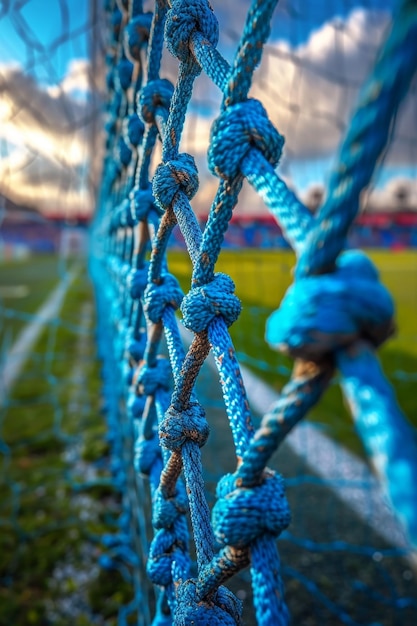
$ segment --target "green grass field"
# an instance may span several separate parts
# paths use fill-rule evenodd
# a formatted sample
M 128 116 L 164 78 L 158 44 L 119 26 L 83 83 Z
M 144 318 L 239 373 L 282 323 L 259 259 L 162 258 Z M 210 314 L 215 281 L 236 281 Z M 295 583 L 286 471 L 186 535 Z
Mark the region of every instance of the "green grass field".
M 264 340 L 265 322 L 272 311 L 278 307 L 281 299 L 292 280 L 292 270 L 295 260 L 292 251 L 246 250 L 224 250 L 219 259 L 217 269 L 231 275 L 236 285 L 236 292 L 242 301 L 243 309 L 240 318 L 231 328 L 232 338 L 241 360 L 275 388 L 280 389 L 288 378 L 292 361 L 270 349 Z M 396 303 L 397 334 L 379 351 L 385 371 L 395 387 L 401 406 L 412 422 L 417 426 L 417 398 L 414 392 L 415 378 L 417 370 L 417 251 L 394 252 L 386 250 L 373 250 L 369 254 L 381 272 L 381 279 L 393 295 Z M 0 265 L 0 285 L 3 289 L 3 297 L 0 287 L 0 341 L 11 342 L 58 282 L 61 269 L 56 257 L 45 255 L 5 265 Z M 317 407 L 310 413 L 309 418 L 319 423 L 333 437 L 357 453 L 363 455 L 363 451 L 337 385 L 333 385 Z M 171 251 L 169 261 L 170 269 L 180 280 L 185 290 L 189 288 L 191 267 L 189 258 L 185 253 Z M 14 292 L 16 286 L 26 287 Z
M 277 308 L 286 290 L 292 281 L 292 269 L 295 263 L 295 257 L 291 251 L 247 250 L 223 250 L 216 268 L 230 275 L 235 282 L 237 294 L 242 301 L 243 309 L 240 317 L 230 330 L 236 350 L 242 361 L 261 377 L 278 390 L 288 381 L 291 360 L 270 349 L 264 340 L 265 322 L 271 312 Z M 417 398 L 415 391 L 417 364 L 417 252 L 411 250 L 396 252 L 385 250 L 371 250 L 369 254 L 380 271 L 381 279 L 395 299 L 397 332 L 379 352 L 384 370 L 395 387 L 400 404 L 411 421 L 417 426 Z M 339 387 L 333 384 L 316 408 L 310 413 L 309 418 L 320 424 L 327 433 L 361 456 L 365 453 L 355 433 L 352 421 L 344 404 Z M 169 270 L 178 277 L 184 289 L 189 289 L 191 266 L 186 253 L 176 251 L 169 254 Z
M 0 624 L 65 626 L 69 621 L 65 603 L 84 603 L 71 620 L 73 626 L 86 626 L 100 619 L 109 626 L 115 624 L 120 606 L 131 599 L 132 589 L 117 572 L 92 571 L 101 549 L 95 538 L 105 532 L 115 532 L 119 495 L 106 485 L 90 487 L 80 495 L 73 491 L 74 482 L 83 480 L 78 468 L 94 472 L 99 479 L 107 477 L 105 423 L 100 412 L 101 390 L 100 365 L 95 356 L 94 315 L 91 286 L 83 271 L 69 290 L 57 322 L 46 327 L 13 390 L 9 405 L 0 411 L 1 474 L 0 479 Z M 290 252 L 248 251 L 225 251 L 219 259 L 218 270 L 231 274 L 243 304 L 242 314 L 230 332 L 241 360 L 278 390 L 288 379 L 291 361 L 269 349 L 263 339 L 266 318 L 277 307 L 292 278 L 293 257 Z M 417 367 L 417 254 L 412 252 L 392 253 L 378 250 L 371 254 L 381 271 L 383 281 L 394 295 L 397 305 L 398 334 L 380 351 L 384 367 L 394 384 L 401 404 L 416 425 L 417 403 L 414 390 Z M 334 527 L 337 540 L 341 528 L 348 527 L 349 541 L 354 544 L 378 545 L 378 539 L 330 494 L 324 485 L 306 485 L 288 490 L 295 519 L 290 529 L 297 536 L 330 541 Z M 338 590 L 344 580 L 348 597 L 352 577 L 363 580 L 372 588 L 376 583 L 372 559 L 345 551 L 342 566 L 340 553 L 298 547 L 287 541 L 280 547 L 284 562 L 312 579 L 323 592 L 343 604 Z M 2 330 L 15 336 L 26 320 L 30 320 L 60 278 L 56 257 L 35 257 L 28 261 L 0 267 L 2 284 L 31 286 L 24 297 L 7 296 L 3 298 Z M 364 454 L 337 386 L 333 385 L 310 416 L 334 438 L 359 454 Z M 292 613 L 299 623 L 312 623 L 322 609 L 313 592 L 304 589 L 296 577 L 288 576 L 286 586 Z M 231 437 L 218 405 L 206 408 L 219 413 L 214 444 L 216 453 L 207 448 L 207 461 L 214 474 L 225 460 L 232 461 L 229 449 L 221 451 Z M 190 261 L 184 253 L 170 252 L 169 267 L 187 290 L 190 282 Z M 383 564 L 398 586 L 399 597 L 409 594 L 412 583 L 401 578 L 405 565 L 396 557 Z M 80 576 L 84 573 L 91 574 L 80 593 Z M 236 590 L 250 587 L 239 579 L 233 583 Z M 354 613 L 356 605 L 351 598 L 345 608 Z M 90 311 L 89 322 L 82 326 L 86 310 Z M 390 624 L 391 614 L 377 623 Z M 326 624 L 337 624 L 329 616 Z
M 107 572 L 97 567 L 98 557 L 103 552 L 98 538 L 104 533 L 114 533 L 120 509 L 120 496 L 109 483 L 105 418 L 100 409 L 102 403 L 100 365 L 96 356 L 94 304 L 91 285 L 84 271 L 79 274 L 68 291 L 58 318 L 45 327 L 13 389 L 7 405 L 0 408 L 0 623 L 21 626 L 52 624 L 56 626 L 88 626 L 93 623 L 116 624 L 119 607 L 132 599 L 132 589 L 117 571 Z M 33 293 L 15 303 L 12 297 L 7 305 L 32 316 L 58 280 L 57 257 L 35 257 L 26 262 L 1 267 L 10 284 L 31 284 Z M 11 322 L 5 318 L 4 327 Z

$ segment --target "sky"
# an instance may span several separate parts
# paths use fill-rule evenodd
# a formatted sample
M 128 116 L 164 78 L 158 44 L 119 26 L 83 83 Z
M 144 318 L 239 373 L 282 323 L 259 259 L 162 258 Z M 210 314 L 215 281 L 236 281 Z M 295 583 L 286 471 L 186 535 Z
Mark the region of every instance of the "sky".
M 90 154 L 90 50 L 92 29 L 89 3 L 84 0 L 26 0 L 2 1 L 0 6 L 0 190 L 13 200 L 33 206 L 47 213 L 91 213 L 89 160 Z
M 2 35 L 0 39 L 0 57 L 2 64 L 15 63 L 25 68 L 26 72 L 42 83 L 55 84 L 64 78 L 68 64 L 73 59 L 87 59 L 89 55 L 88 27 L 90 18 L 89 11 L 89 3 L 84 0 L 57 0 L 46 2 L 42 0 L 28 0 L 24 2 L 2 1 L 0 12 L 0 27 Z
M 92 41 L 91 6 L 86 0 L 3 0 L 0 4 L 0 190 L 14 200 L 35 206 L 46 213 L 89 213 L 94 209 L 90 192 L 91 172 L 91 67 L 89 59 Z M 301 197 L 305 197 L 315 185 L 325 185 L 354 105 L 359 87 L 370 70 L 378 47 L 389 22 L 395 0 L 281 0 L 275 12 L 270 37 L 250 95 L 262 101 L 272 121 L 286 138 L 284 157 L 279 171 Z M 379 208 L 391 208 L 397 184 L 406 184 L 417 203 L 416 175 L 417 171 L 417 111 L 415 87 L 398 121 L 398 130 L 393 138 L 393 144 L 373 182 L 372 204 Z M 201 190 L 196 199 L 198 213 L 208 211 L 217 183 L 207 172 L 206 155 L 211 123 L 217 114 L 221 94 L 203 74 L 197 81 L 182 148 L 195 155 L 201 172 Z M 250 0 L 210 0 L 220 27 L 219 51 L 231 62 Z M 260 199 L 245 186 L 241 203 L 243 212 L 265 211 Z M 176 61 L 167 57 L 164 67 L 167 77 L 175 78 Z

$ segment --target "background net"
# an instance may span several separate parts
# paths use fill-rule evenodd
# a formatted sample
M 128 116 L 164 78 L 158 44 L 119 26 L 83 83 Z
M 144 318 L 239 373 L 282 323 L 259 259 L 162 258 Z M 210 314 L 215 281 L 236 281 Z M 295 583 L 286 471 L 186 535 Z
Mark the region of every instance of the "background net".
M 102 104 L 105 99 L 104 68 L 108 29 L 102 4 L 58 1 L 45 11 L 44 2 L 4 2 L 0 10 L 1 160 L 1 365 L 0 449 L 2 458 L 0 523 L 2 527 L 0 622 L 29 623 L 150 623 L 155 597 L 143 571 L 150 530 L 142 514 L 142 503 L 150 504 L 146 484 L 131 476 L 127 498 L 125 486 L 117 483 L 117 457 L 110 457 L 106 423 L 109 407 L 103 406 L 99 363 L 96 358 L 94 304 L 86 274 L 87 221 L 93 210 L 104 146 Z M 316 427 L 303 426 L 277 458 L 274 466 L 286 476 L 293 521 L 280 540 L 286 595 L 295 624 L 414 624 L 417 612 L 414 569 L 404 537 L 380 500 L 362 448 L 334 385 L 311 417 Z M 326 182 L 339 141 L 347 127 L 358 89 L 370 69 L 393 8 L 392 2 L 315 2 L 309 7 L 290 1 L 280 3 L 275 13 L 272 30 L 251 94 L 263 102 L 272 121 L 286 137 L 285 157 L 279 170 L 312 208 L 321 202 L 321 186 Z M 417 280 L 413 212 L 416 208 L 416 101 L 414 84 L 369 193 L 362 199 L 365 212 L 352 232 L 352 243 L 384 247 L 372 253 L 397 303 L 399 333 L 382 351 L 383 366 L 395 386 L 402 407 L 412 419 L 415 414 Z M 240 359 L 257 378 L 250 379 L 254 411 L 264 412 L 266 403 L 288 378 L 291 363 L 267 348 L 263 338 L 266 317 L 276 308 L 291 279 L 292 256 L 278 231 L 268 222 L 260 199 L 245 185 L 226 244 L 232 251 L 222 254 L 218 268 L 232 275 L 244 308 L 239 322 L 230 330 Z M 220 94 L 203 75 L 197 80 L 181 149 L 195 155 L 200 173 L 200 189 L 192 205 L 203 223 L 217 184 L 207 171 L 206 156 L 210 125 L 219 108 Z M 198 396 L 210 414 L 211 436 L 203 457 L 210 503 L 220 474 L 233 470 L 229 451 L 231 443 L 214 372 L 208 364 L 198 382 Z M 220 24 L 219 50 L 231 60 L 250 3 L 212 2 Z M 178 232 L 169 257 L 170 268 L 188 291 L 190 270 Z M 252 623 L 249 577 L 244 572 L 231 585 L 245 603 L 247 624 Z M 175 80 L 178 63 L 164 52 L 162 75 Z

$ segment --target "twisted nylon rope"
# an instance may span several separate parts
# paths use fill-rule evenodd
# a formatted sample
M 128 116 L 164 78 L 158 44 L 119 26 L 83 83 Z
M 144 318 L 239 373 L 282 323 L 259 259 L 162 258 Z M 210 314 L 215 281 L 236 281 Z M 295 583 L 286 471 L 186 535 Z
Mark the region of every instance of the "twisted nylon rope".
M 175 198 L 174 207 L 181 206 L 177 212 L 183 224 L 187 223 L 188 232 L 193 236 L 187 237 L 193 259 L 197 259 L 200 252 L 201 235 L 194 220 L 184 220 L 184 213 L 188 210 L 187 202 L 195 190 L 193 165 L 185 155 L 177 155 L 180 132 L 178 125 L 182 124 L 183 116 L 167 122 L 166 127 L 158 111 L 151 108 L 148 103 L 155 107 L 155 100 L 159 106 L 161 101 L 154 90 L 151 97 L 141 94 L 141 115 L 146 124 L 158 125 L 161 136 L 170 138 L 164 144 L 163 155 L 165 164 L 154 181 L 154 191 L 158 205 L 166 211 L 159 230 L 157 252 L 151 256 L 150 276 L 153 283 L 158 284 L 162 283 L 162 272 L 164 265 L 161 252 L 168 239 L 171 230 L 176 220 L 172 211 L 165 206 Z M 183 427 L 191 441 L 196 436 L 197 450 L 194 444 L 182 442 L 180 459 L 175 445 L 161 479 L 161 492 L 166 492 L 170 498 L 183 462 L 187 470 L 187 463 L 191 464 L 185 476 L 190 475 L 194 467 L 195 473 L 194 479 L 189 482 L 193 489 L 199 484 L 198 476 L 202 474 L 198 463 L 198 443 L 203 443 L 199 439 L 198 432 L 205 427 L 194 420 L 199 413 L 199 408 L 192 399 L 193 376 L 197 374 L 209 346 L 206 331 L 202 330 L 185 362 L 185 369 L 192 373 L 181 379 L 173 408 L 175 415 L 181 412 L 181 420 L 188 410 L 186 406 L 190 406 L 190 427 Z M 193 518 L 193 509 L 199 513 L 196 528 L 206 527 L 205 536 L 197 537 L 198 555 L 200 567 L 209 561 L 212 555 L 212 534 L 208 520 L 208 511 L 206 507 L 206 524 L 201 524 L 201 494 L 197 493 L 194 500 L 198 506 L 193 507 L 193 496 L 191 500 L 191 512 Z M 177 92 L 180 101 L 186 99 L 191 92 L 191 80 L 199 71 L 195 62 L 191 58 L 183 60 Z M 147 292 L 145 307 L 156 327 L 151 332 L 144 358 L 152 366 L 158 340 L 158 321 L 154 316 L 155 305 L 152 301 L 155 297 L 151 290 Z M 204 33 L 211 42 L 215 44 L 216 34 L 216 24 L 206 3 L 200 3 L 199 11 L 195 15 L 195 19 L 200 19 L 204 27 L 211 28 L 215 35 Z M 130 279 L 131 295 L 138 296 L 143 285 L 143 274 L 134 274 Z M 146 177 L 142 173 L 147 165 L 145 158 L 137 172 L 135 187 L 147 189 Z M 122 279 L 125 272 L 125 264 L 119 265 L 116 257 L 111 264 L 113 275 Z M 150 153 L 148 147 L 156 133 L 145 127 L 144 141 L 145 147 L 144 154 Z M 235 319 L 239 308 L 233 295 L 231 293 L 229 323 Z M 228 611 L 234 620 L 238 619 L 236 611 L 238 603 L 226 594 L 228 600 Z M 114 241 L 113 245 L 118 254 L 126 258 L 126 241 Z M 122 219 L 116 220 L 115 229 L 123 226 L 123 209 L 119 211 Z M 211 315 L 216 317 L 222 312 L 226 314 L 226 309 L 218 310 L 215 305 Z M 246 422 L 248 417 L 247 401 L 241 403 Z M 224 603 L 224 591 L 218 590 L 219 600 Z M 217 289 L 223 289 L 224 278 L 220 277 Z M 168 342 L 172 349 L 177 352 L 176 341 Z M 175 437 L 170 426 L 170 432 L 166 433 L 170 441 Z M 135 356 L 140 348 L 136 337 Z M 180 363 L 181 359 L 176 356 L 173 363 Z M 153 76 L 148 75 L 148 79 L 159 80 Z M 245 440 L 249 440 L 250 433 L 245 435 Z M 183 190 L 177 194 L 176 186 Z M 173 298 L 167 297 L 166 302 L 171 302 Z M 148 419 L 146 414 L 144 421 L 147 425 Z M 151 56 L 153 47 L 147 55 Z M 227 291 L 233 291 L 229 285 Z M 139 384 L 144 382 L 137 378 Z M 138 404 L 133 402 L 132 408 Z M 221 615 L 224 610 L 219 608 Z M 174 191 L 169 191 L 171 185 Z M 148 391 L 155 390 L 148 387 Z M 181 606 L 181 597 L 178 602 Z M 198 359 L 195 353 L 199 353 Z M 122 292 L 124 287 L 120 286 Z M 119 323 L 119 327 L 124 325 Z
M 404 3 L 341 149 L 340 166 L 331 180 L 327 202 L 315 219 L 275 173 L 284 143 L 259 102 L 247 98 L 254 69 L 260 60 L 276 1 L 253 1 L 232 66 L 217 52 L 218 24 L 207 0 L 157 1 L 151 25 L 149 14 L 142 14 L 142 3 L 119 2 L 121 11 L 113 11 L 113 67 L 108 83 L 113 90 L 106 174 L 103 184 L 102 221 L 108 235 L 106 271 L 113 281 L 105 286 L 104 306 L 112 306 L 106 351 L 112 349 L 122 381 L 115 391 L 106 377 L 111 407 L 109 415 L 115 455 L 123 456 L 123 440 L 117 425 L 120 398 L 124 396 L 133 433 L 136 470 L 150 477 L 155 534 L 147 563 L 149 577 L 161 590 L 155 624 L 240 624 L 240 602 L 221 584 L 250 562 L 258 624 L 271 626 L 288 623 L 275 539 L 290 522 L 282 479 L 265 465 L 291 427 L 317 402 L 332 376 L 335 363 L 343 370 L 345 391 L 353 406 L 360 431 L 380 470 L 387 477 L 388 493 L 415 541 L 415 510 L 410 512 L 417 476 L 412 432 L 396 406 L 394 397 L 376 363 L 371 346 L 376 347 L 392 332 L 392 303 L 370 262 L 360 254 L 340 254 L 349 225 L 357 211 L 359 193 L 369 181 L 376 162 L 387 141 L 389 129 L 416 67 L 416 6 L 409 0 Z M 255 187 L 279 222 L 298 255 L 295 283 L 268 324 L 267 341 L 297 358 L 292 379 L 255 434 L 238 365 L 227 328 L 239 317 L 240 305 L 230 278 L 214 270 L 244 177 Z M 199 186 L 194 158 L 179 151 L 184 120 L 194 81 L 202 69 L 224 93 L 219 117 L 213 125 L 209 149 L 209 168 L 221 180 L 203 233 L 189 204 Z M 210 348 L 215 356 L 238 460 L 236 472 L 221 479 L 211 519 L 204 492 L 200 451 L 208 436 L 208 424 L 193 387 Z M 193 264 L 191 289 L 185 297 L 167 269 L 165 254 L 174 225 L 179 224 Z M 164 35 L 168 49 L 180 62 L 175 88 L 159 75 Z M 185 355 L 173 311 L 180 306 L 184 324 L 194 332 L 194 340 Z M 197 556 L 197 575 L 191 579 L 186 514 L 189 508 Z M 158 136 L 162 139 L 162 161 L 149 185 L 149 170 L 152 151 Z M 164 328 L 175 387 L 169 402 L 169 362 L 157 356 Z M 117 463 L 117 480 L 129 490 L 128 468 Z M 148 40 L 146 84 L 141 84 L 143 49 Z M 153 235 L 152 254 L 148 265 L 145 257 Z M 184 471 L 188 500 L 179 476 Z M 389 435 L 381 442 L 381 423 Z M 221 551 L 215 555 L 214 540 L 220 544 Z M 294 319 L 293 310 L 305 313 Z M 408 476 L 401 470 L 407 461 Z
M 125 351 L 129 366 L 124 374 L 129 389 L 127 403 L 130 419 L 134 427 L 136 468 L 149 475 L 152 489 L 155 494 L 163 464 L 155 432 L 155 421 L 162 416 L 168 404 L 165 389 L 170 376 L 167 361 L 156 359 L 159 336 L 158 306 L 149 306 L 149 314 L 154 324 L 147 342 L 142 298 L 147 282 L 147 267 L 145 256 L 149 239 L 148 227 L 157 224 L 158 211 L 149 188 L 148 172 L 151 152 L 158 133 L 155 120 L 166 117 L 172 88 L 168 81 L 159 80 L 158 68 L 161 56 L 162 36 L 166 10 L 161 4 L 156 10 L 157 17 L 152 26 L 148 55 L 152 60 L 152 71 L 148 72 L 148 81 L 136 96 L 138 81 L 133 89 L 130 108 L 119 106 L 118 111 L 125 120 L 129 111 L 128 126 L 130 144 L 136 149 L 136 163 L 126 185 L 121 179 L 121 169 L 117 170 L 120 183 L 110 169 L 110 185 L 115 190 L 108 202 L 108 209 L 112 214 L 107 265 L 118 287 L 121 307 L 115 307 L 113 318 L 115 329 L 113 350 L 122 357 Z M 171 568 L 172 560 L 186 572 L 188 568 L 187 546 L 188 536 L 183 503 L 176 508 L 171 497 L 176 495 L 169 493 L 171 509 L 178 510 L 176 516 L 160 503 L 155 519 L 155 526 L 158 530 L 148 561 L 149 575 L 156 584 L 166 588 L 166 594 L 160 595 L 156 623 L 170 623 L 168 603 L 172 604 L 174 595 Z M 132 29 L 124 44 L 130 47 L 139 27 L 139 41 L 134 39 L 135 49 L 129 51 L 134 60 L 140 62 L 142 52 L 136 48 L 149 38 L 143 30 L 150 21 L 148 15 L 136 15 Z M 177 306 L 181 296 L 178 286 L 173 285 L 173 294 L 166 299 L 165 305 Z M 129 195 L 130 202 L 123 201 L 119 208 L 113 209 L 114 198 Z M 168 345 L 177 346 L 179 337 L 174 331 Z M 129 84 L 126 75 L 120 85 L 127 95 Z M 146 544 L 146 529 L 142 524 L 141 535 Z M 123 35 L 122 28 L 118 33 L 119 40 Z M 134 112 L 137 106 L 141 119 Z M 120 129 L 124 124 L 118 123 L 115 127 Z M 123 164 L 128 165 L 127 155 Z M 138 364 L 144 362 L 138 372 Z M 173 362 L 181 361 L 178 356 Z M 129 232 L 133 227 L 133 237 Z M 107 300 L 116 300 L 110 296 Z
M 101 267 L 95 262 L 92 268 L 93 275 L 97 273 L 96 282 L 102 286 L 98 293 L 99 311 L 110 310 L 111 314 L 107 319 L 102 314 L 99 320 L 101 327 L 99 348 L 106 364 L 103 372 L 107 404 L 106 411 L 112 455 L 112 465 L 114 481 L 123 495 L 122 514 L 119 521 L 120 533 L 111 539 L 111 556 L 102 558 L 102 565 L 112 568 L 116 567 L 133 582 L 135 593 L 134 602 L 119 610 L 119 623 L 125 623 L 127 616 L 143 604 L 144 578 L 137 554 L 146 549 L 146 537 L 141 519 L 137 517 L 137 504 L 135 496 L 138 492 L 133 483 L 134 479 L 126 442 L 132 439 L 132 422 L 119 419 L 119 402 L 124 390 L 125 368 L 123 364 L 124 345 L 127 338 L 127 322 L 124 315 L 125 303 L 118 305 L 118 299 L 124 292 L 124 283 L 129 269 L 128 258 L 132 224 L 127 204 L 119 204 L 130 187 L 130 167 L 134 157 L 134 149 L 140 141 L 141 130 L 139 126 L 136 130 L 136 137 L 125 137 L 122 121 L 123 114 L 129 111 L 129 86 L 133 71 L 131 63 L 126 59 L 119 43 L 122 24 L 140 10 L 142 3 L 135 2 L 124 16 L 115 8 L 112 19 L 112 47 L 108 59 L 111 69 L 107 79 L 114 99 L 109 101 L 109 126 L 112 132 L 109 136 L 99 213 L 97 217 L 109 230 L 105 252 L 108 256 L 108 272 L 115 278 L 113 283 L 103 276 Z M 149 623 L 149 608 L 145 606 L 137 623 Z M 137 89 L 141 79 L 140 60 L 136 66 L 138 80 L 135 87 Z M 117 241 L 116 234 L 122 227 L 125 235 Z M 119 165 L 118 156 L 122 157 L 123 163 Z M 129 545 L 134 548 L 133 558 Z
M 318 365 L 310 373 L 300 364 L 302 376 L 296 374 L 282 395 L 282 399 L 271 414 L 265 418 L 261 429 L 254 439 L 251 453 L 261 469 L 258 448 L 269 440 L 263 453 L 265 462 L 286 434 L 319 398 L 327 385 L 333 364 L 342 372 L 342 388 L 348 400 L 360 435 L 371 460 L 382 478 L 388 496 L 407 532 L 411 544 L 417 547 L 417 448 L 413 430 L 399 409 L 392 389 L 386 380 L 374 355 L 374 350 L 393 332 L 393 302 L 379 281 L 377 271 L 363 254 L 341 253 L 348 229 L 359 209 L 359 194 L 369 182 L 376 164 L 384 149 L 399 106 L 406 94 L 417 67 L 417 6 L 407 0 L 401 5 L 391 31 L 379 56 L 373 73 L 360 95 L 359 102 L 340 152 L 339 163 L 330 179 L 328 198 L 316 217 L 309 220 L 297 203 L 296 209 L 303 215 L 304 238 L 296 239 L 298 258 L 295 283 L 285 297 L 280 311 L 273 315 L 268 322 L 266 337 L 269 343 L 305 360 L 313 358 Z M 264 196 L 267 201 L 273 197 L 274 186 L 284 186 L 278 177 L 271 176 Z M 256 188 L 260 182 L 257 178 L 259 168 L 252 170 L 251 181 Z M 298 322 L 293 316 L 293 310 L 302 310 L 306 313 Z M 239 472 L 245 472 L 243 464 Z
M 158 265 L 158 256 L 161 255 L 161 241 L 166 242 L 165 232 L 172 227 L 172 210 L 182 230 L 194 266 L 192 289 L 181 305 L 185 324 L 197 333 L 184 366 L 172 401 L 180 404 L 166 421 L 179 420 L 178 408 L 180 409 L 182 426 L 188 438 L 196 438 L 200 446 L 204 439 L 199 438 L 204 427 L 200 417 L 196 422 L 198 406 L 187 408 L 189 391 L 208 349 L 208 338 L 217 358 L 227 407 L 238 455 L 242 454 L 252 435 L 247 400 L 242 392 L 243 387 L 233 349 L 226 327 L 236 319 L 241 307 L 233 294 L 234 287 L 229 278 L 212 273 L 242 180 L 235 171 L 222 177 L 228 181 L 222 182 L 202 237 L 188 203 L 195 187 L 188 187 L 193 177 L 191 161 L 184 154 L 176 164 L 177 141 L 184 116 L 175 114 L 177 108 L 172 105 L 163 142 L 163 158 L 172 160 L 159 168 L 153 182 L 155 198 L 166 212 L 161 224 L 160 237 L 150 265 Z M 200 579 L 183 583 L 178 589 L 177 623 L 186 623 L 197 612 L 201 621 L 219 584 L 248 563 L 248 541 L 243 548 L 227 545 L 220 556 L 207 563 L 212 551 L 210 544 L 213 542 L 204 512 L 202 524 L 199 509 L 197 523 L 193 523 L 197 546 L 202 546 L 202 557 L 197 549 Z M 206 2 L 197 3 L 192 12 L 186 2 L 174 2 L 168 14 L 166 32 L 168 49 L 178 55 L 180 61 L 179 80 L 173 96 L 173 103 L 186 102 L 191 92 L 191 82 L 197 73 L 194 60 L 190 55 L 190 33 L 200 33 L 210 46 L 217 40 L 217 29 Z M 261 45 L 269 30 L 265 26 L 276 3 L 263 3 L 262 8 L 255 2 L 231 73 L 230 84 L 226 84 L 225 105 L 232 107 L 237 99 L 232 89 L 233 81 L 242 74 L 242 68 L 250 75 L 260 58 Z M 247 106 L 236 106 L 234 111 L 238 132 L 234 140 L 236 148 L 244 137 L 245 146 L 255 139 L 275 165 L 281 152 L 282 139 L 276 131 L 270 131 L 267 117 L 259 102 L 247 101 Z M 278 559 L 273 541 L 266 542 L 258 567 L 253 568 L 258 578 L 255 596 L 268 599 L 266 602 L 271 607 L 267 614 L 276 624 L 287 621 L 287 612 L 281 597 L 277 598 L 276 590 L 281 588 Z M 189 482 L 191 518 L 193 520 L 194 502 L 202 500 L 196 479 Z M 284 503 L 279 526 L 271 524 L 271 534 L 278 534 L 288 522 L 288 510 Z M 269 587 L 263 584 L 266 560 L 275 572 Z M 165 431 L 165 422 L 160 431 L 163 445 L 174 435 Z M 175 480 L 177 461 L 172 461 L 166 472 Z M 189 451 L 186 439 L 182 440 L 182 457 L 185 464 Z M 239 98 L 245 98 L 250 85 L 250 77 L 242 87 Z M 251 544 L 254 564 L 258 561 L 255 536 Z M 232 605 L 226 610 L 235 620 L 239 619 Z M 266 616 L 258 609 L 260 624 Z M 203 358 L 196 362 L 195 353 L 199 351 Z M 257 605 L 265 607 L 265 599 Z M 190 14 L 195 21 L 190 25 Z M 260 536 L 264 529 L 257 530 Z

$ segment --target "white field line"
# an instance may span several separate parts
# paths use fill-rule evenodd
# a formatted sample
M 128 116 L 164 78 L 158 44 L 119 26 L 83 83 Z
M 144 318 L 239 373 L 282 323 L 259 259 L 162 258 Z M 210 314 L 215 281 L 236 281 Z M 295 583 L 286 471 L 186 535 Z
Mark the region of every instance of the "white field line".
M 77 274 L 77 269 L 67 273 L 63 279 L 59 284 L 51 293 L 47 299 L 34 315 L 34 319 L 25 326 L 18 336 L 15 342 L 5 356 L 3 361 L 0 365 L 0 407 L 5 404 L 6 399 L 14 383 L 18 377 L 32 349 L 46 324 L 56 317 L 61 307 L 67 291 L 71 283 Z
M 392 546 L 409 550 L 412 564 L 416 562 L 417 556 L 410 546 L 402 527 L 388 504 L 379 481 L 364 462 L 322 432 L 319 427 L 310 422 L 304 420 L 289 433 L 285 440 L 286 444 L 294 454 L 301 458 L 310 471 L 324 480 L 327 487 L 367 525 Z M 255 375 L 247 368 L 240 363 L 241 371 L 251 409 L 260 416 L 265 415 L 279 399 L 279 394 Z M 180 332 L 187 345 L 191 342 L 192 334 L 180 323 Z M 214 358 L 210 355 L 206 362 L 217 372 Z M 287 481 L 292 479 L 287 475 Z
M 82 542 L 79 556 L 75 563 L 70 550 L 62 561 L 58 561 L 50 578 L 49 585 L 52 590 L 60 589 L 60 595 L 55 601 L 48 604 L 48 617 L 51 623 L 63 622 L 72 623 L 78 618 L 83 617 L 89 618 L 87 593 L 89 586 L 99 576 L 99 568 L 94 558 L 94 548 L 90 542 Z M 85 384 L 88 374 L 90 344 L 86 339 L 86 334 L 91 326 L 93 311 L 93 305 L 89 301 L 82 304 L 79 321 L 79 331 L 75 339 L 73 366 L 68 379 L 70 391 L 68 404 L 66 409 L 70 418 L 77 416 L 77 420 L 81 420 L 81 425 L 89 410 L 87 386 Z M 83 481 L 94 481 L 97 477 L 97 470 L 93 463 L 84 461 L 81 456 L 82 443 L 78 437 L 74 443 L 69 443 L 61 456 L 69 468 L 71 479 L 79 479 Z M 98 522 L 98 514 L 97 503 L 88 493 L 81 493 L 71 495 L 71 502 L 73 506 L 73 514 L 78 516 L 83 521 Z

